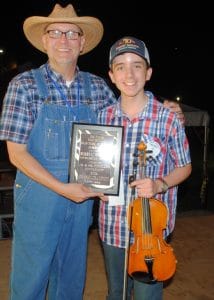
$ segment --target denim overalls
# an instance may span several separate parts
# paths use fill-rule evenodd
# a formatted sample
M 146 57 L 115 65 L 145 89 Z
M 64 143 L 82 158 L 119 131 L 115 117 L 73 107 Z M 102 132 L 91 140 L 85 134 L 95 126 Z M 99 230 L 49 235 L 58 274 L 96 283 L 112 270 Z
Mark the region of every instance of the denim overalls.
M 14 229 L 12 263 L 13 271 L 11 275 L 11 300 L 44 300 L 48 284 L 48 300 L 81 300 L 85 283 L 88 229 L 92 221 L 92 210 L 93 200 L 89 200 L 82 203 L 75 203 L 57 194 L 27 177 L 27 176 L 18 170 L 15 182 L 14 195 L 14 208 L 15 212 L 14 221 Z M 79 122 L 95 123 L 95 115 L 88 106 L 82 106 L 69 108 L 65 106 L 61 106 L 44 103 L 39 113 L 30 136 L 28 144 L 28 151 L 51 173 L 61 181 L 68 182 L 68 172 L 71 128 L 72 122 L 76 120 L 77 114 Z

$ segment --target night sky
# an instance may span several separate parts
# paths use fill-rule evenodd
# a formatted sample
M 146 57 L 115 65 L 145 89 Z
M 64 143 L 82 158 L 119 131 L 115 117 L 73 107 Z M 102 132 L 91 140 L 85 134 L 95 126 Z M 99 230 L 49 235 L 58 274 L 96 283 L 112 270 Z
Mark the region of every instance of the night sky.
M 213 30 L 212 17 L 208 14 L 213 11 L 204 2 L 187 9 L 185 3 L 171 1 L 170 4 L 162 3 L 157 6 L 158 1 L 150 1 L 150 4 L 139 0 L 131 0 L 128 5 L 121 1 L 107 1 L 103 0 L 97 1 L 81 0 L 77 1 L 71 1 L 78 14 L 82 16 L 96 16 L 103 22 L 105 32 L 101 42 L 92 52 L 80 57 L 79 62 L 81 69 L 93 72 L 104 77 L 108 77 L 108 54 L 110 46 L 119 38 L 125 35 L 132 35 L 143 40 L 149 49 L 153 73 L 151 80 L 147 87 L 156 94 L 173 99 L 177 96 L 181 97 L 183 103 L 208 111 L 211 116 L 213 115 L 213 90 L 213 55 L 214 51 L 213 42 Z M 56 1 L 38 0 L 5 2 L 6 10 L 1 9 L 0 16 L 0 47 L 5 48 L 6 54 L 1 59 L 1 64 L 5 64 L 7 57 L 14 57 L 20 65 L 30 60 L 34 66 L 38 66 L 46 61 L 46 56 L 31 46 L 24 36 L 22 29 L 22 25 L 25 18 L 35 15 L 49 15 Z M 63 6 L 70 1 L 59 1 Z

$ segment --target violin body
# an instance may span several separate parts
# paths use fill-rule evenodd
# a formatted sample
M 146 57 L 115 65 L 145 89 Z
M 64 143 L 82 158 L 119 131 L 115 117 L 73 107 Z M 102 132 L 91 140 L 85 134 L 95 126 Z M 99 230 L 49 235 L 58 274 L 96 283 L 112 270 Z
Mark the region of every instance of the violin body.
M 128 266 L 127 270 L 128 274 L 138 281 L 150 283 L 158 281 L 163 281 L 169 279 L 175 273 L 177 261 L 174 254 L 173 249 L 163 238 L 163 230 L 166 228 L 168 216 L 167 208 L 164 203 L 159 200 L 151 198 L 150 199 L 144 198 L 139 198 L 134 200 L 128 211 L 128 219 L 130 223 L 130 229 L 134 234 L 134 243 L 130 245 L 128 257 Z

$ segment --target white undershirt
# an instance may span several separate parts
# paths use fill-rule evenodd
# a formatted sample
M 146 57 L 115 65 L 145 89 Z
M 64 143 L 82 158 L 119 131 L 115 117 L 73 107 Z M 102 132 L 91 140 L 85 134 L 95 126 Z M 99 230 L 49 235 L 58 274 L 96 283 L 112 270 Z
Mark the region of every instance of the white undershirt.
M 73 81 L 74 80 L 68 81 L 66 79 L 66 86 L 69 87 Z

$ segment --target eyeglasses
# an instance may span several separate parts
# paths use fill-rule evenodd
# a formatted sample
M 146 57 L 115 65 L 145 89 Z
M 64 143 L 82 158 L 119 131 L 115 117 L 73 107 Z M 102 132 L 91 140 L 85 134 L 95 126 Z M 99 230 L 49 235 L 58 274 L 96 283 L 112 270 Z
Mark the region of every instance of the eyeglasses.
M 78 36 L 82 36 L 82 32 L 78 32 L 70 30 L 65 32 L 58 30 L 48 30 L 46 33 L 48 34 L 50 38 L 59 39 L 64 35 L 65 35 L 65 37 L 69 40 L 76 40 L 80 37 Z

